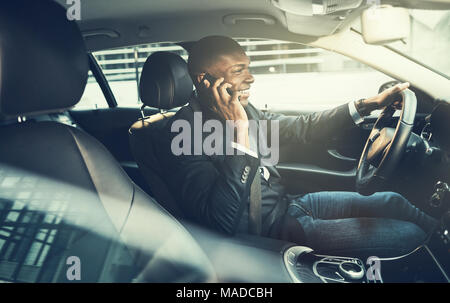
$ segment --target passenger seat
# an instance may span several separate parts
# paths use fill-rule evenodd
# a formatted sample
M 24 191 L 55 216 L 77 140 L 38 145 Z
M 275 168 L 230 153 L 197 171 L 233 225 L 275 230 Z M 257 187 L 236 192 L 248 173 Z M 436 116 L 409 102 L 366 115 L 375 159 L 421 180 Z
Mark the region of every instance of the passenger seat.
M 67 19 L 65 8 L 56 2 L 48 0 L 0 1 L 0 120 L 12 122 L 0 127 L 0 226 L 10 248 L 6 258 L 0 258 L 0 280 L 15 282 L 68 282 L 66 271 L 69 258 L 78 258 L 83 270 L 78 280 L 82 282 L 202 282 L 214 280 L 215 274 L 206 255 L 183 226 L 131 181 L 119 164 L 103 145 L 90 135 L 74 127 L 54 121 L 24 121 L 23 116 L 61 112 L 75 105 L 81 99 L 88 77 L 88 58 L 83 38 L 76 23 Z M 51 229 L 57 232 L 42 240 L 48 249 L 36 262 L 37 251 L 32 244 L 40 237 L 39 233 Z M 127 258 L 116 255 L 115 242 L 127 245 L 119 251 L 125 251 Z M 127 274 L 123 274 L 118 262 L 126 262 Z
M 184 218 L 182 212 L 177 205 L 175 200 L 160 176 L 164 167 L 161 167 L 155 149 L 164 128 L 169 120 L 176 113 L 167 111 L 185 105 L 193 94 L 193 83 L 189 75 L 186 62 L 179 56 L 173 53 L 167 52 L 156 52 L 147 58 L 143 68 L 140 80 L 140 98 L 143 103 L 142 110 L 147 106 L 160 109 L 160 113 L 141 118 L 131 126 L 129 130 L 131 151 L 155 198 L 162 206 L 178 219 Z

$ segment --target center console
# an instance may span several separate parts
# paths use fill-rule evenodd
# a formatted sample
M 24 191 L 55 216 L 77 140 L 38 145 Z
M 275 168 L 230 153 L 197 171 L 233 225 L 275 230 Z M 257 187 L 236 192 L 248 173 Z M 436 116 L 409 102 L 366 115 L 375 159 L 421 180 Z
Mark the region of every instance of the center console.
M 292 246 L 284 251 L 283 260 L 287 271 L 293 282 L 300 283 L 413 283 L 421 282 L 450 283 L 450 238 L 447 224 L 443 221 L 432 235 L 428 242 L 409 253 L 401 256 L 386 258 L 371 257 L 367 260 L 362 260 L 355 258 L 316 254 L 312 249 L 304 246 Z
M 439 224 L 426 243 L 409 253 L 401 256 L 386 258 L 371 257 L 368 261 L 356 258 L 333 256 L 317 254 L 310 248 L 303 246 L 292 246 L 285 250 L 283 254 L 284 265 L 292 281 L 299 283 L 368 283 L 399 282 L 404 283 L 427 282 L 437 282 L 450 283 L 450 186 L 444 182 L 437 182 L 429 201 L 430 206 L 442 214 Z
M 311 248 L 284 241 L 245 234 L 240 234 L 233 237 L 225 237 L 207 232 L 203 229 L 189 227 L 190 232 L 208 256 L 217 275 L 217 282 L 287 283 L 382 283 L 449 282 L 450 264 L 450 240 L 447 224 L 442 224 L 435 232 L 427 243 L 406 255 L 389 258 L 382 258 L 372 257 L 367 260 L 356 257 L 348 257 L 318 254 Z
M 363 283 L 368 282 L 366 273 L 366 269 L 361 259 L 355 258 L 321 255 L 315 254 L 312 249 L 302 246 L 294 246 L 285 251 L 284 256 L 285 265 L 293 281 L 299 283 Z

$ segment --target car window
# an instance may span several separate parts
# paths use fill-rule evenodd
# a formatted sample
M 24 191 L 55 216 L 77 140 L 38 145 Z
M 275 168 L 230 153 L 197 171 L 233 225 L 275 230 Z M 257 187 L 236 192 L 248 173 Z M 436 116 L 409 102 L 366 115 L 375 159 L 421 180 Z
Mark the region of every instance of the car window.
M 328 51 L 319 48 L 315 48 L 296 43 L 268 40 L 243 40 L 239 41 L 251 59 L 250 69 L 256 79 L 250 91 L 250 102 L 259 108 L 296 110 L 303 111 L 328 109 L 347 102 L 376 94 L 380 85 L 393 79 L 365 65 L 347 57 Z
M 409 9 L 411 21 L 411 31 L 408 38 L 401 41 L 393 42 L 387 45 L 402 53 L 410 56 L 422 63 L 431 67 L 446 75 L 450 80 L 450 62 L 449 58 L 450 44 L 450 11 L 446 10 L 431 10 Z
M 108 104 L 100 87 L 98 83 L 93 75 L 91 71 L 89 71 L 88 76 L 88 80 L 82 97 L 80 101 L 75 105 L 74 109 L 77 110 L 90 109 L 103 108 L 107 108 Z
M 255 78 L 255 82 L 252 86 L 251 91 L 250 102 L 260 109 L 319 110 L 330 108 L 354 100 L 374 95 L 382 84 L 393 79 L 367 66 L 349 58 L 332 52 L 295 43 L 275 40 L 251 39 L 242 39 L 236 38 L 251 59 L 250 69 Z M 138 87 L 139 76 L 146 59 L 151 53 L 158 51 L 168 51 L 176 53 L 186 60 L 188 55 L 183 48 L 173 43 L 165 42 L 95 52 L 93 53 L 109 83 L 119 106 L 139 106 Z M 97 97 L 90 97 L 87 92 L 84 97 L 97 100 Z
M 181 56 L 187 61 L 187 53 L 182 47 L 172 43 L 153 43 L 138 46 L 94 52 L 93 54 L 101 68 L 109 84 L 119 106 L 127 107 L 140 106 L 141 103 L 138 94 L 138 83 L 142 68 L 148 56 L 157 51 L 166 51 L 173 52 Z

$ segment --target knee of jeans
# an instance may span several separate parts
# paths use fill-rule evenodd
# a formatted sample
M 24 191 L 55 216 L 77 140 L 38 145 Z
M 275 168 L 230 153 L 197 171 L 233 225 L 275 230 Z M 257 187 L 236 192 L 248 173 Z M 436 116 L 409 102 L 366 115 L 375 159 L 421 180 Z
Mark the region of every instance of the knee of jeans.
M 402 234 L 398 236 L 400 236 L 401 240 L 398 244 L 404 248 L 406 252 L 409 252 L 422 245 L 423 245 L 427 237 L 426 233 L 418 226 L 416 224 L 408 222 L 404 222 L 401 228 L 396 230 L 398 232 Z
M 394 208 L 392 209 L 396 209 L 400 210 L 409 205 L 410 204 L 408 200 L 400 194 L 395 192 L 388 192 L 384 193 L 387 194 L 387 198 L 386 196 L 388 206 Z

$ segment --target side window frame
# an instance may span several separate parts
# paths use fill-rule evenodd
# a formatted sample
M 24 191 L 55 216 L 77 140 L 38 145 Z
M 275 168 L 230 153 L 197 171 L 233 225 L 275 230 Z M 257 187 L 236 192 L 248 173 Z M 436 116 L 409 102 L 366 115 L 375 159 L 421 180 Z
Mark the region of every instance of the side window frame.
M 110 108 L 114 108 L 118 106 L 117 102 L 108 82 L 102 70 L 97 61 L 92 53 L 88 53 L 88 54 L 90 69 L 94 77 L 101 89 L 109 107 Z

